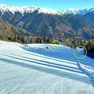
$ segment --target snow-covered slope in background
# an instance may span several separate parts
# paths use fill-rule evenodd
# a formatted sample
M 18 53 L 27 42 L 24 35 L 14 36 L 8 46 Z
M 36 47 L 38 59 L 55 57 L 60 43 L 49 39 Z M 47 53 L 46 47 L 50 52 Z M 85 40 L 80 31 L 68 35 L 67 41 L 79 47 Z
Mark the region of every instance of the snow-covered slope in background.
M 0 4 L 0 10 L 2 13 L 10 11 L 10 12 L 14 14 L 15 12 L 19 12 L 23 14 L 26 12 L 32 13 L 33 12 L 38 9 L 38 7 L 28 6 L 18 6 L 20 7 L 16 6 L 9 6 L 4 4 Z
M 9 6 L 4 4 L 0 4 L 0 12 L 2 12 L 2 13 L 10 11 L 11 13 L 15 14 L 15 12 L 19 12 L 23 14 L 26 13 L 31 13 L 37 10 L 38 10 L 38 13 L 53 14 L 57 14 L 57 11 L 53 10 L 54 9 L 42 8 L 31 6 Z
M 51 14 L 55 15 L 55 14 L 59 15 L 68 14 L 74 14 L 85 15 L 86 13 L 93 12 L 94 14 L 94 8 L 80 9 L 66 9 L 61 11 L 57 11 L 52 9 L 46 8 L 42 8 L 34 6 L 11 6 L 3 4 L 0 4 L 0 13 L 1 11 L 3 15 L 4 12 L 6 12 L 10 11 L 11 13 L 15 14 L 15 12 L 19 12 L 23 14 L 26 13 L 31 13 L 37 10 L 39 14 L 40 13 Z
M 31 44 L 25 45 L 17 43 L 0 41 L 0 94 L 94 94 L 94 78 L 93 74 L 94 68 L 93 70 L 94 64 L 94 60 L 88 57 L 81 61 L 78 61 L 74 56 L 73 52 L 74 50 L 68 47 L 61 45 L 60 46 L 48 44 Z
M 88 13 L 94 13 L 94 8 L 89 8 L 91 9 L 86 8 L 88 9 L 68 9 L 61 11 L 61 14 L 69 14 L 80 15 L 84 15 Z
M 57 11 L 56 11 L 52 9 L 44 8 L 40 8 L 38 11 L 38 13 L 42 13 L 49 14 L 57 14 Z

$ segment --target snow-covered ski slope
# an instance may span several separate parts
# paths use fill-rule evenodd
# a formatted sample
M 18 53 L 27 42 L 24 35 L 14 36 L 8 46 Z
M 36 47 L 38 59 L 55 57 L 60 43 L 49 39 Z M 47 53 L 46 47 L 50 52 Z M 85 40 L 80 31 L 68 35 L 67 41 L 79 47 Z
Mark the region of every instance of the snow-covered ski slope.
M 94 60 L 88 57 L 81 61 L 77 60 L 74 55 L 74 50 L 71 48 L 64 46 L 57 47 L 50 44 L 31 44 L 25 45 L 17 43 L 10 42 L 0 41 L 0 94 L 94 94 Z

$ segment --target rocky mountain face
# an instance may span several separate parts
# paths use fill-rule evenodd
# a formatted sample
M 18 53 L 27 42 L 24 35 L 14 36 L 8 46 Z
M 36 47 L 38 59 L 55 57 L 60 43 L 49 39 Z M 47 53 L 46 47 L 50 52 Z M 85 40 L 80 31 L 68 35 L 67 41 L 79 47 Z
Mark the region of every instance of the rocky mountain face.
M 94 24 L 94 12 L 89 12 L 91 13 L 88 13 L 84 15 L 77 15 L 77 16 L 82 18 L 83 19 L 88 21 Z
M 19 27 L 16 27 L 3 20 L 0 18 L 0 39 L 5 39 L 9 37 L 13 37 L 21 35 L 19 36 L 30 36 L 31 34 L 25 30 Z
M 94 13 L 94 10 L 92 9 L 86 10 L 88 9 L 82 10 L 75 9 L 73 10 L 57 11 L 51 9 L 35 7 L 16 7 L 4 5 L 0 5 L 0 16 L 3 20 L 8 22 L 8 23 L 13 25 L 17 28 L 19 27 L 26 30 L 29 34 L 31 33 L 37 36 L 56 37 L 54 38 L 66 38 L 70 37 L 75 38 L 73 37 L 82 38 L 90 38 L 94 37 L 94 21 L 93 17 Z

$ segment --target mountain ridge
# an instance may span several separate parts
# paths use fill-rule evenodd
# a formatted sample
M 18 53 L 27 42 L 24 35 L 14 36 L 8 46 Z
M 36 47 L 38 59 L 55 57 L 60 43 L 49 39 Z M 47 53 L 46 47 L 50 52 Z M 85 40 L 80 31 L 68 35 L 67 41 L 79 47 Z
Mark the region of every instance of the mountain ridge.
M 85 18 L 86 16 L 81 15 L 79 16 L 78 14 L 76 15 L 69 13 L 71 14 L 63 14 L 57 15 L 57 12 L 51 9 L 44 8 L 30 7 L 22 7 L 22 9 L 19 7 L 3 5 L 1 5 L 2 7 L 0 7 L 0 17 L 4 20 L 8 22 L 8 23 L 20 28 L 24 29 L 30 33 L 35 35 L 36 36 L 50 37 L 59 38 L 64 38 L 73 37 L 71 38 L 77 37 L 82 38 L 86 38 L 86 39 L 94 37 L 94 23 L 93 23 L 87 19 L 90 14 L 86 14 L 88 15 L 87 18 Z M 3 6 L 7 6 L 5 7 L 3 8 Z M 90 19 L 91 20 L 94 18 Z M 15 9 L 16 7 L 16 11 Z M 1 10 L 2 8 L 2 12 Z M 92 10 L 93 12 L 93 9 Z M 93 15 L 92 16 L 93 18 Z
M 73 8 L 61 10 L 60 12 L 60 10 L 56 10 L 49 8 L 43 8 L 35 6 L 12 6 L 4 4 L 0 4 L 0 11 L 3 12 L 12 11 L 10 12 L 14 14 L 16 12 L 21 12 L 23 14 L 27 12 L 30 12 L 31 13 L 37 10 L 38 10 L 38 13 L 53 14 L 54 16 L 55 14 L 59 15 L 68 14 L 75 14 L 76 16 L 76 14 L 80 15 L 84 15 L 90 12 L 94 12 L 94 8 L 78 9 L 76 8 L 73 9 Z M 2 13 L 2 15 L 3 15 L 3 14 Z

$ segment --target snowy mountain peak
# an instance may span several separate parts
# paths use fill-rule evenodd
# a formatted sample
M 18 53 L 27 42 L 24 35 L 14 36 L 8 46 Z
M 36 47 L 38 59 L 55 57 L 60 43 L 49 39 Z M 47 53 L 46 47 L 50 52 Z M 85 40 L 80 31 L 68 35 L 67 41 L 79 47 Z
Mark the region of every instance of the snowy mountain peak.
M 49 14 L 57 14 L 57 11 L 56 11 L 52 9 L 44 8 L 40 8 L 38 11 L 38 13 L 42 13 Z
M 62 11 L 62 14 L 75 14 L 76 16 L 76 14 L 80 15 L 84 15 L 90 12 L 94 12 L 94 8 L 88 8 L 84 9 L 67 9 Z
M 9 11 L 14 14 L 15 12 L 19 12 L 23 14 L 27 12 L 31 13 L 37 10 L 38 10 L 38 13 L 53 14 L 55 15 L 56 14 L 60 15 L 67 14 L 74 14 L 77 15 L 75 14 L 83 15 L 90 12 L 94 12 L 94 8 L 90 8 L 89 10 L 89 8 L 81 10 L 82 9 L 71 9 L 73 8 L 60 11 L 57 11 L 52 9 L 46 8 L 41 8 L 33 6 L 11 6 L 3 4 L 0 4 L 0 11 L 3 15 L 3 13 Z
M 26 12 L 30 12 L 30 13 L 36 10 L 37 8 L 38 10 L 38 7 L 28 6 L 9 6 L 4 4 L 0 4 L 0 11 L 3 12 L 9 11 L 13 13 L 14 14 L 16 12 L 21 12 L 23 14 Z
M 38 13 L 53 14 L 56 14 L 58 12 L 52 9 L 44 8 L 35 7 L 31 6 L 9 6 L 4 4 L 0 4 L 0 12 L 4 12 L 3 13 L 7 11 L 9 11 L 14 14 L 15 12 L 19 12 L 23 14 L 26 12 L 32 13 L 33 12 L 37 10 L 38 10 Z
M 75 14 L 80 10 L 78 9 L 74 9 L 70 8 L 72 9 L 67 9 L 62 11 L 63 14 Z

